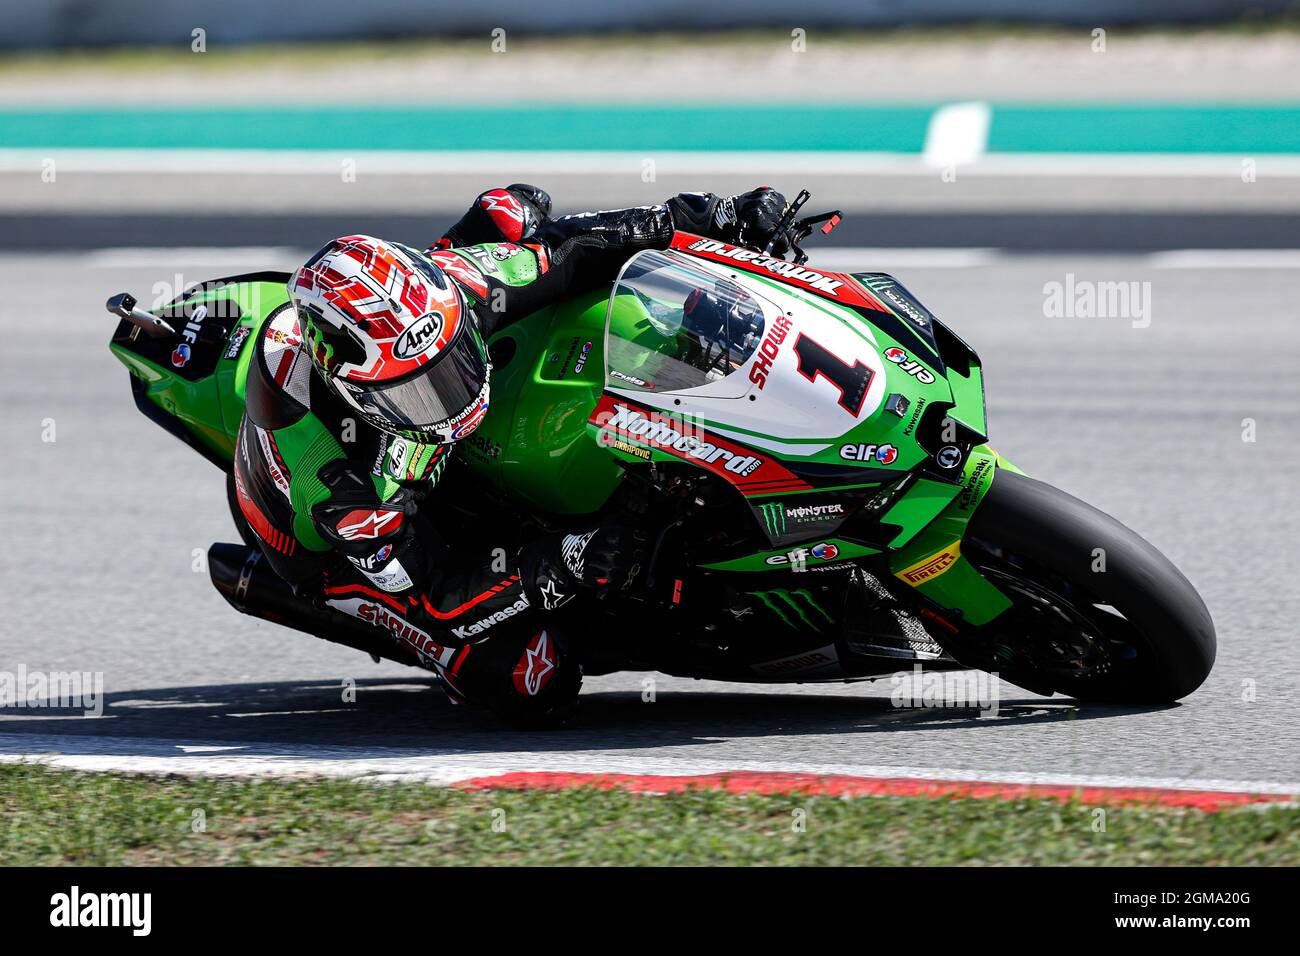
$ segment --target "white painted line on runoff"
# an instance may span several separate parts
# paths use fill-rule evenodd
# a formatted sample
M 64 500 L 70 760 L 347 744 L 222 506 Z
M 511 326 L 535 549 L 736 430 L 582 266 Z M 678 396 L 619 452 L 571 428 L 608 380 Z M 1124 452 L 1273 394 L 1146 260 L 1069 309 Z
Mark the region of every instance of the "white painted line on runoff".
M 355 164 L 356 173 L 514 175 L 526 170 L 530 174 L 643 174 L 646 159 L 654 160 L 656 174 L 850 174 L 934 178 L 939 174 L 922 153 L 831 151 L 702 151 L 663 149 L 636 151 L 446 151 L 194 149 L 108 149 L 0 148 L 0 172 L 29 172 L 38 175 L 52 158 L 59 173 L 173 173 L 191 175 L 219 173 L 259 175 L 338 175 L 345 162 Z M 960 163 L 960 176 L 1054 176 L 1058 177 L 1169 176 L 1229 178 L 1240 182 L 1243 158 L 1240 154 L 1107 153 L 984 153 L 972 162 Z M 1257 177 L 1300 178 L 1300 154 L 1264 154 L 1252 157 Z M 978 125 L 968 118 L 967 143 L 977 142 Z
M 1278 268 L 1289 269 L 1300 268 L 1300 249 L 1185 249 L 1152 253 L 1147 258 L 1147 264 L 1154 268 L 1173 269 L 1260 268 Z
M 746 760 L 730 762 L 664 756 L 662 751 L 634 754 L 623 751 L 577 754 L 570 751 L 503 752 L 477 753 L 386 747 L 335 746 L 277 742 L 179 741 L 170 739 L 0 733 L 0 763 L 34 762 L 56 768 L 82 771 L 246 777 L 329 776 L 383 781 L 404 780 L 447 785 L 470 779 L 519 772 L 583 773 L 678 776 L 735 772 L 792 773 L 1075 787 L 1117 787 L 1300 795 L 1300 781 L 1152 778 L 1124 775 L 1098 775 L 876 765 L 794 763 Z
M 131 247 L 109 248 L 86 252 L 79 263 L 85 268 L 110 268 L 145 267 L 168 268 L 180 265 L 260 265 L 264 269 L 269 261 L 289 260 L 294 261 L 304 260 L 313 251 L 305 248 L 250 246 L 246 247 L 221 246 L 217 247 Z
M 808 265 L 835 271 L 879 271 L 878 264 L 886 263 L 892 267 L 937 268 L 967 268 L 990 265 L 1008 258 L 1009 253 L 993 247 L 931 248 L 917 247 L 832 247 L 824 249 L 809 248 L 810 259 Z
M 982 102 L 969 102 L 948 105 L 936 110 L 932 115 L 927 129 L 922 158 L 925 165 L 935 169 L 968 165 L 980 160 L 986 151 L 992 114 L 989 104 Z
M 812 250 L 808 266 L 833 271 L 886 271 L 899 268 L 966 269 L 1056 259 L 1118 258 L 1141 268 L 1170 269 L 1300 268 L 1300 249 L 1195 249 L 1162 251 L 1150 253 L 1045 251 L 1028 253 L 989 247 L 834 247 Z M 99 249 L 82 254 L 78 264 L 85 268 L 104 269 L 131 268 L 173 268 L 183 266 L 242 266 L 266 269 L 277 265 L 288 268 L 315 251 L 306 247 L 217 247 L 128 247 Z M 0 257 L 58 256 L 62 253 L 3 252 Z

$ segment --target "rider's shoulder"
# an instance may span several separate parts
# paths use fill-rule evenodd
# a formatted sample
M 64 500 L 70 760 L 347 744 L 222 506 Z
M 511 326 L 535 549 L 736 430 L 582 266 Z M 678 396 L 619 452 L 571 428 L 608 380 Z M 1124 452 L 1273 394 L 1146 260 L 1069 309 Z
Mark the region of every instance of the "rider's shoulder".
M 431 251 L 425 254 L 452 277 L 470 286 L 471 291 L 486 290 L 484 276 L 512 286 L 527 285 L 547 270 L 549 260 L 545 247 L 538 243 L 491 242 Z
M 303 348 L 303 337 L 298 317 L 290 304 L 286 303 L 269 316 L 256 340 L 249 364 L 245 392 L 246 413 L 251 421 L 261 428 L 271 431 L 287 428 L 301 421 L 311 411 L 313 374 L 310 359 Z

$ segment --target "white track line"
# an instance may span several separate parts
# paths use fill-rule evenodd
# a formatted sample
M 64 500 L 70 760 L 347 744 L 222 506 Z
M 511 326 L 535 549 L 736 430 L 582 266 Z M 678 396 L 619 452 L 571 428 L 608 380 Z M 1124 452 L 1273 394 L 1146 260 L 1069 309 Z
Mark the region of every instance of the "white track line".
M 967 269 L 1050 258 L 1082 259 L 1095 258 L 1120 258 L 1138 267 L 1179 270 L 1196 269 L 1300 269 L 1300 249 L 1187 249 L 1134 254 L 1057 252 L 1025 253 L 989 247 L 920 248 L 900 247 L 833 247 L 812 251 L 809 266 L 842 271 L 879 271 L 883 268 Z M 109 269 L 138 267 L 167 268 L 192 265 L 223 266 L 271 265 L 298 262 L 315 250 L 305 248 L 252 246 L 248 247 L 127 247 L 99 249 L 79 255 L 79 265 L 84 268 Z M 6 252 L 0 257 L 46 255 L 41 253 Z
M 286 260 L 294 261 L 303 260 L 314 251 L 305 248 L 253 246 L 230 246 L 226 247 L 126 247 L 95 250 L 80 256 L 80 265 L 85 268 L 168 267 L 179 265 L 244 265 Z
M 354 164 L 357 172 L 400 174 L 451 173 L 511 176 L 526 168 L 531 175 L 550 173 L 561 174 L 642 173 L 645 160 L 653 158 L 658 174 L 823 174 L 899 175 L 935 178 L 937 172 L 920 153 L 829 151 L 700 151 L 665 149 L 634 151 L 382 151 L 376 150 L 136 149 L 0 148 L 0 172 L 40 172 L 52 158 L 60 173 L 144 173 L 294 175 L 317 174 L 337 176 L 344 162 Z M 1300 178 L 1300 156 L 1287 154 L 1200 154 L 968 153 L 979 158 L 960 165 L 962 176 L 1069 177 L 1156 176 L 1225 177 L 1240 181 L 1243 159 L 1254 160 L 1258 176 Z M 967 122 L 966 145 L 977 142 L 978 125 Z
M 386 781 L 403 779 L 445 786 L 473 778 L 520 772 L 624 774 L 676 776 L 734 772 L 789 773 L 1079 787 L 1118 787 L 1300 795 L 1300 782 L 1214 779 L 1154 778 L 1129 776 L 1020 772 L 876 765 L 788 763 L 746 760 L 728 762 L 621 752 L 584 756 L 562 751 L 473 754 L 460 750 L 438 753 L 431 747 L 422 749 L 217 741 L 181 741 L 169 739 L 29 734 L 1 734 L 0 763 L 35 762 L 55 768 L 84 771 L 243 777 L 326 776 Z

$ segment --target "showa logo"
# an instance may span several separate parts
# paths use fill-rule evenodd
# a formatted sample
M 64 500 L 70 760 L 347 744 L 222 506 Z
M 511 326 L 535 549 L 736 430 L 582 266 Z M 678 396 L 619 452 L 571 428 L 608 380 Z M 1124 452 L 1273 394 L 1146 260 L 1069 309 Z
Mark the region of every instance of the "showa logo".
M 1129 318 L 1133 328 L 1147 328 L 1151 322 L 1151 282 L 1097 282 L 1086 280 L 1077 280 L 1074 273 L 1067 273 L 1064 282 L 1048 282 L 1043 287 L 1045 318 Z
M 998 675 L 977 671 L 927 671 L 915 663 L 911 672 L 897 672 L 891 676 L 891 705 L 898 708 L 931 708 L 978 709 L 981 716 L 997 717 L 1000 707 L 1000 679 Z
M 15 672 L 0 671 L 0 707 L 72 710 L 82 710 L 82 717 L 99 717 L 103 715 L 103 691 L 104 681 L 102 672 L 51 672 L 29 671 L 21 663 Z

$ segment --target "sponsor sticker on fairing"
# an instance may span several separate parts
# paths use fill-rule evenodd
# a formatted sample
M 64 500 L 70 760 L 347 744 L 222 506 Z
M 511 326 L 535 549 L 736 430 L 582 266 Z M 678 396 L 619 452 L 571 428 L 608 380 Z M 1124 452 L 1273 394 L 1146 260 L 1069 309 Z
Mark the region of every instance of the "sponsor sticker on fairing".
M 935 376 L 919 362 L 910 358 L 907 352 L 901 348 L 891 347 L 885 350 L 883 354 L 886 359 L 898 366 L 901 370 L 914 377 L 922 384 L 931 384 L 935 382 Z
M 839 450 L 840 457 L 845 460 L 859 462 L 873 462 L 886 465 L 891 464 L 896 460 L 898 452 L 893 444 L 849 443 L 841 446 Z
M 951 544 L 940 551 L 924 558 L 908 567 L 896 572 L 897 577 L 914 586 L 923 584 L 941 575 L 951 568 L 960 555 L 960 541 Z
M 615 402 L 613 415 L 604 424 L 604 431 L 612 436 L 625 435 L 639 442 L 712 465 L 717 465 L 729 472 L 742 476 L 749 475 L 762 466 L 763 458 L 754 455 L 737 453 L 710 442 L 696 434 L 681 420 L 650 419 L 640 411 Z
M 229 339 L 227 347 L 223 355 L 224 358 L 230 360 L 237 359 L 245 341 L 249 338 L 251 331 L 249 327 L 241 325 L 236 327 Z
M 726 259 L 760 268 L 784 278 L 795 280 L 827 295 L 838 296 L 844 282 L 790 261 L 778 258 L 747 248 L 731 246 L 725 243 L 709 239 L 702 239 L 690 244 L 687 248 L 692 251 L 708 253 L 716 257 Z

